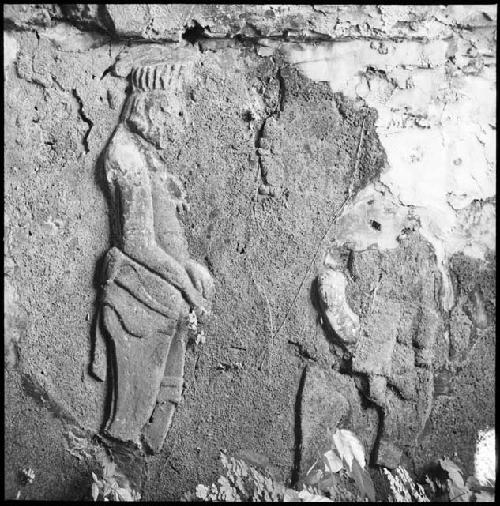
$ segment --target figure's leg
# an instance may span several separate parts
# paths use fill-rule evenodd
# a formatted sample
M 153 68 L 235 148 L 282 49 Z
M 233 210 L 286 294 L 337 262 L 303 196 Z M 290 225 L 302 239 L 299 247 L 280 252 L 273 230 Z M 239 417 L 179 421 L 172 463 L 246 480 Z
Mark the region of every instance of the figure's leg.
M 369 377 L 369 397 L 379 406 L 383 409 L 385 408 L 386 400 L 386 393 L 387 381 L 385 376 L 379 375 L 373 375 Z
M 167 357 L 171 336 L 158 332 L 148 339 L 135 337 L 126 332 L 115 310 L 106 304 L 103 311 L 104 323 L 111 339 L 111 353 L 113 376 L 111 411 L 105 430 L 108 436 L 125 441 L 139 442 L 142 427 L 149 419 L 154 408 Z
M 159 390 L 156 407 L 152 416 L 152 421 L 145 426 L 144 431 L 145 441 L 153 452 L 159 451 L 163 445 L 165 439 L 172 422 L 173 417 L 177 404 L 181 401 L 184 371 L 187 333 L 187 326 L 181 317 L 176 333 L 173 338 L 167 359 L 164 376 Z

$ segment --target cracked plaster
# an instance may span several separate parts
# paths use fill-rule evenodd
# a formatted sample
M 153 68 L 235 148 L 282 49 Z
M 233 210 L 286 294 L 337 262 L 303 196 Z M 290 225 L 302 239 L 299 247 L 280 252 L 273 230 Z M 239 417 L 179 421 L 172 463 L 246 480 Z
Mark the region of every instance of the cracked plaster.
M 238 33 L 259 43 L 258 54 L 272 57 L 278 46 L 309 78 L 330 82 L 332 89 L 376 108 L 379 115 L 377 130 L 388 157 L 387 169 L 378 182 L 365 188 L 348 207 L 335 225 L 337 242 L 352 242 L 359 251 L 376 243 L 380 249 L 397 248 L 399 234 L 407 227 L 420 226 L 423 234 L 433 243 L 446 276 L 446 258 L 458 250 L 473 258 L 481 258 L 494 247 L 495 129 L 495 53 L 490 39 L 491 21 L 496 19 L 496 9 L 491 6 L 408 7 L 364 6 L 262 6 L 262 11 L 254 6 L 239 6 L 240 10 L 223 9 L 219 6 L 194 6 L 186 16 L 168 18 L 167 6 L 155 5 L 155 23 L 147 22 L 147 29 L 131 33 L 128 23 L 137 23 L 133 16 L 108 6 L 103 9 L 111 33 L 116 37 L 134 36 L 146 40 L 177 41 L 190 19 L 198 19 L 208 38 L 202 42 L 223 43 Z M 6 80 L 17 70 L 18 77 L 32 84 L 36 96 L 42 93 L 68 103 L 70 111 L 80 121 L 76 129 L 82 146 L 72 145 L 69 151 L 84 157 L 86 151 L 96 153 L 100 137 L 110 129 L 119 110 L 125 86 L 124 80 L 108 75 L 110 66 L 126 46 L 110 42 L 108 55 L 109 36 L 94 31 L 82 31 L 49 15 L 43 7 L 36 10 L 38 30 L 28 43 L 23 35 L 4 33 Z M 62 70 L 72 54 L 98 49 L 93 57 L 92 78 L 82 84 L 69 72 Z M 49 216 L 45 226 L 50 227 L 50 235 L 66 233 L 64 223 Z M 103 98 L 116 113 L 110 120 L 95 106 L 96 98 Z M 13 24 L 15 30 L 33 28 L 28 11 Z M 44 60 L 43 51 L 50 45 L 58 51 L 55 67 Z M 310 40 L 316 45 L 273 42 L 272 37 L 290 40 Z M 56 391 L 55 385 L 49 385 L 43 371 L 36 379 L 49 391 Z M 255 93 L 253 109 L 262 117 L 264 113 Z M 371 219 L 380 225 L 380 232 L 368 223 Z M 89 17 L 104 15 L 90 8 Z M 408 142 L 414 143 L 414 149 L 406 154 Z M 100 21 L 90 25 L 93 30 L 104 24 Z M 317 44 L 325 38 L 338 41 Z M 451 303 L 449 285 L 446 306 Z M 435 171 L 437 159 L 442 170 Z M 37 49 L 26 51 L 34 43 Z M 94 257 L 85 264 L 94 264 Z
M 350 242 L 357 249 L 365 249 L 374 242 L 381 248 L 397 247 L 397 238 L 408 221 L 418 221 L 422 235 L 433 244 L 444 281 L 443 308 L 449 310 L 453 304 L 453 293 L 447 269 L 448 257 L 460 251 L 475 258 L 484 259 L 484 254 L 495 247 L 494 204 L 484 201 L 495 197 L 496 117 L 496 68 L 494 49 L 490 40 L 455 38 L 425 42 L 388 40 L 382 43 L 365 40 L 325 43 L 315 46 L 303 44 L 283 44 L 278 46 L 306 76 L 314 80 L 328 82 L 334 90 L 377 109 L 376 129 L 387 154 L 388 164 L 378 184 L 366 188 L 344 212 L 337 222 L 336 240 L 340 243 Z M 368 215 L 382 223 L 381 233 L 374 233 L 369 224 Z

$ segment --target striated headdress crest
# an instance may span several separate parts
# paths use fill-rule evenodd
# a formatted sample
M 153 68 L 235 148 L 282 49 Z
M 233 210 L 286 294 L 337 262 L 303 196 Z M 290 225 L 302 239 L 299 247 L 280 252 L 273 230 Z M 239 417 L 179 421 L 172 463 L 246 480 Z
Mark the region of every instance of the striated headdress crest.
M 179 88 L 183 80 L 186 69 L 191 65 L 188 63 L 174 63 L 172 64 L 150 65 L 136 67 L 131 71 L 130 78 L 133 89 L 138 91 L 159 90 L 170 90 L 174 91 Z
M 116 75 L 130 76 L 133 91 L 169 90 L 173 91 L 178 90 L 182 83 L 189 80 L 195 62 L 199 56 L 199 51 L 195 48 L 156 44 L 147 44 L 129 48 L 118 57 L 114 69 Z

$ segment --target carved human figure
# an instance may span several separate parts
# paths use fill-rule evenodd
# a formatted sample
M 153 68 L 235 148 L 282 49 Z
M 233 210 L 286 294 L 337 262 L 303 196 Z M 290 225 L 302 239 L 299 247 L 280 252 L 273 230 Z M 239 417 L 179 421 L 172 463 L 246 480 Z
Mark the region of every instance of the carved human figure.
M 435 308 L 418 306 L 415 316 L 420 323 L 416 332 L 401 332 L 400 323 L 410 318 L 405 314 L 402 302 L 383 295 L 381 303 L 375 303 L 362 321 L 352 310 L 346 299 L 347 280 L 340 261 L 327 254 L 324 267 L 318 278 L 318 286 L 323 315 L 340 342 L 351 356 L 351 373 L 367 377 L 367 385 L 359 383 L 366 397 L 379 407 L 384 417 L 377 458 L 380 464 L 390 451 L 394 455 L 402 450 L 398 447 L 411 445 L 414 440 L 407 439 L 405 433 L 415 440 L 423 429 L 432 404 L 433 383 L 432 362 L 433 348 L 439 329 L 440 320 Z M 408 429 L 411 425 L 413 430 L 401 431 L 401 425 Z
M 111 372 L 111 401 L 104 433 L 111 438 L 138 443 L 142 436 L 151 450 L 158 451 L 162 446 L 177 404 L 181 399 L 188 314 L 192 309 L 200 315 L 208 311 L 214 290 L 213 281 L 207 269 L 191 258 L 178 214 L 187 210 L 186 195 L 180 180 L 170 172 L 164 150 L 183 128 L 184 94 L 184 84 L 189 78 L 192 67 L 189 61 L 162 60 L 154 52 L 145 54 L 130 75 L 130 91 L 124 106 L 120 121 L 107 146 L 103 157 L 111 204 L 119 231 L 120 242 L 107 253 L 105 275 L 96 333 L 96 349 L 93 366 L 94 374 L 103 381 L 107 370 Z M 107 339 L 107 356 L 103 345 Z M 106 368 L 106 355 L 110 364 Z

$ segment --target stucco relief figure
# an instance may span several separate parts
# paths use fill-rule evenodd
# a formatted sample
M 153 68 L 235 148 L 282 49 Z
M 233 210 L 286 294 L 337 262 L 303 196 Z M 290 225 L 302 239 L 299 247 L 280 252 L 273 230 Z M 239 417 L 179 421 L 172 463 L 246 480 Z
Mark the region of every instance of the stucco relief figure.
M 161 449 L 177 405 L 181 399 L 188 316 L 191 310 L 201 314 L 208 311 L 214 288 L 213 281 L 207 269 L 191 258 L 178 214 L 187 210 L 186 195 L 180 180 L 171 173 L 164 149 L 185 126 L 183 119 L 185 86 L 193 66 L 183 58 L 179 61 L 146 53 L 131 71 L 129 93 L 123 109 L 120 121 L 105 150 L 104 165 L 111 203 L 118 226 L 120 242 L 107 253 L 96 335 L 96 347 L 93 365 L 93 373 L 103 381 L 108 371 L 111 392 L 108 417 L 103 431 L 106 436 L 126 442 L 145 442 L 153 452 Z
M 342 269 L 341 262 L 327 254 L 324 267 L 318 278 L 318 288 L 323 317 L 351 358 L 351 374 L 368 380 L 359 384 L 364 395 L 380 408 L 383 415 L 382 428 L 375 461 L 390 468 L 389 460 L 395 467 L 403 448 L 413 445 L 423 429 L 431 408 L 433 392 L 432 352 L 439 329 L 439 317 L 435 307 L 421 306 L 416 309 L 419 324 L 415 332 L 400 332 L 399 323 L 408 318 L 409 312 L 405 314 L 402 302 L 386 296 L 379 297 L 362 321 L 349 305 L 346 298 L 347 279 Z

